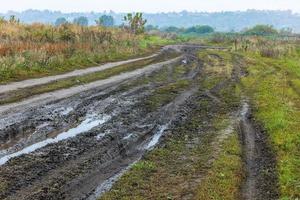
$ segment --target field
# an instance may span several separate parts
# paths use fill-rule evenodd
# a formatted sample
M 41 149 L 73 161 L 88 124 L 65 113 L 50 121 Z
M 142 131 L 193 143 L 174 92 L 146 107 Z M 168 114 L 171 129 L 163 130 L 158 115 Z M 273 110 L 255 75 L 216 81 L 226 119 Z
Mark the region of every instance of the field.
M 160 34 L 150 35 L 146 33 L 136 34 L 121 28 L 107 28 L 96 26 L 85 27 L 69 24 L 56 27 L 42 24 L 25 25 L 15 21 L 2 21 L 0 35 L 0 84 L 0 199 L 91 199 L 112 200 L 173 199 L 230 200 L 234 199 L 261 200 L 270 199 L 295 200 L 300 198 L 300 41 L 298 37 L 264 36 L 220 33 L 184 39 L 164 37 Z

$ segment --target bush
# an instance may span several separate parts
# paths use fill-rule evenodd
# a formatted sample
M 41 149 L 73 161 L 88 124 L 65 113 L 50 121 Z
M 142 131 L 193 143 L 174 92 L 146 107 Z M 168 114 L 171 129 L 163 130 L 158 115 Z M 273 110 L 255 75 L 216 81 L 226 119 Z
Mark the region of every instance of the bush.
M 67 18 L 62 17 L 60 18 L 58 18 L 55 22 L 55 26 L 60 26 L 60 25 L 68 23 L 66 19 Z
M 202 26 L 198 25 L 199 26 L 194 26 L 187 29 L 186 29 L 185 33 L 188 33 L 203 34 L 213 33 L 214 31 L 215 30 L 211 27 L 207 25 Z
M 245 31 L 244 32 L 245 35 L 255 35 L 260 36 L 277 35 L 278 33 L 278 31 L 270 25 L 257 25 Z

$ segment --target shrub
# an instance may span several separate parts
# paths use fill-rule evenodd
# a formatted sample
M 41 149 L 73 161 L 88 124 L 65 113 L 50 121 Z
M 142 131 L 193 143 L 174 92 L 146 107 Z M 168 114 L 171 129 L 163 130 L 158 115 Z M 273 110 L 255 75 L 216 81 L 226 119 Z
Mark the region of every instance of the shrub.
M 278 33 L 278 32 L 273 26 L 269 25 L 257 25 L 245 31 L 244 32 L 245 35 L 255 35 L 260 36 L 277 35 Z

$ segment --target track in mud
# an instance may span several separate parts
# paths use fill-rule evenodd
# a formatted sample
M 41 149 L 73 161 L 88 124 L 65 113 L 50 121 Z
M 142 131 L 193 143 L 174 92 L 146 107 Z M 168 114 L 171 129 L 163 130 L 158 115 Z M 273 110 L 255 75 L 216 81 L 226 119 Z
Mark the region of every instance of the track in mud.
M 188 65 L 181 66 L 181 60 L 178 59 L 148 68 L 147 73 L 138 73 L 141 78 L 134 75 L 109 86 L 104 89 L 100 87 L 91 89 L 85 89 L 84 93 L 77 94 L 64 99 L 35 104 L 29 108 L 18 108 L 18 112 L 7 112 L 0 118 L 0 160 L 2 165 L 0 169 L 0 199 L 85 199 L 91 197 L 98 188 L 141 157 L 147 151 L 155 146 L 159 141 L 165 129 L 173 123 L 180 115 L 180 110 L 186 99 L 190 97 L 196 91 L 195 86 L 191 85 L 180 91 L 171 99 L 153 110 L 148 108 L 145 102 L 155 91 L 169 84 L 175 83 L 178 79 L 193 82 L 193 78 L 201 71 L 201 64 L 196 60 L 191 60 L 187 57 Z M 178 74 L 172 68 L 180 66 L 184 69 L 184 73 Z M 152 81 L 163 73 L 166 73 L 162 80 Z M 142 83 L 148 78 L 148 82 Z M 191 69 L 191 65 L 196 66 Z
M 242 105 L 241 117 L 240 122 L 240 129 L 241 139 L 243 146 L 246 176 L 245 182 L 242 188 L 242 192 L 244 200 L 263 200 L 267 199 L 274 200 L 279 199 L 277 180 L 276 161 L 274 156 L 268 143 L 267 138 L 265 134 L 259 126 L 255 124 L 251 118 L 251 113 L 249 103 L 245 100 Z
M 90 83 L 84 87 L 70 88 L 71 94 L 63 96 L 60 90 L 40 99 L 35 99 L 34 104 L 30 102 L 15 108 L 14 112 L 3 106 L 0 121 L 0 199 L 95 199 L 100 195 L 109 190 L 112 185 L 131 165 L 137 161 L 148 151 L 155 147 L 160 141 L 166 131 L 177 125 L 178 121 L 182 121 L 183 113 L 189 113 L 191 108 L 185 105 L 199 90 L 195 81 L 201 72 L 204 63 L 196 58 L 196 50 L 203 47 L 179 45 L 165 48 L 165 52 L 169 48 L 182 52 L 183 56 L 163 63 L 151 65 L 141 69 L 97 82 Z M 267 146 L 254 137 L 253 137 L 247 110 L 241 116 L 241 129 L 242 141 L 246 141 L 244 147 L 244 152 L 248 175 L 243 191 L 245 199 L 256 199 L 261 193 L 256 190 L 260 186 L 270 188 L 269 182 L 261 180 L 266 177 L 260 176 L 256 178 L 257 163 L 261 163 L 259 170 L 272 169 L 271 162 L 265 160 L 269 155 L 265 149 L 259 149 L 259 145 Z M 211 93 L 227 85 L 225 81 L 219 86 L 203 93 L 217 103 L 223 103 Z M 159 96 L 161 102 L 157 102 L 151 98 L 154 94 L 176 86 L 177 83 L 180 87 L 167 92 L 168 95 Z M 240 68 L 236 66 L 232 79 L 237 81 L 241 75 Z M 259 161 L 253 159 L 254 149 L 259 151 Z M 268 189 L 270 196 L 274 195 L 274 191 Z M 188 85 L 182 86 L 180 81 L 184 81 Z M 253 141 L 253 145 L 246 143 L 248 141 Z M 12 103 L 11 108 L 16 107 Z

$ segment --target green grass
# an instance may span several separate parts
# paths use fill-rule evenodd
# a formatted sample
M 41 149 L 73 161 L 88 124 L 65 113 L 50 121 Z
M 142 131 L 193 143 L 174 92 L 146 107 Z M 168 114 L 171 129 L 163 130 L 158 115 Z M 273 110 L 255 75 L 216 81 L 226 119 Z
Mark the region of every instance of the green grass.
M 160 56 L 153 58 L 137 61 L 112 68 L 86 75 L 82 76 L 65 79 L 57 81 L 42 85 L 36 86 L 31 88 L 27 88 L 9 93 L 6 97 L 0 100 L 0 105 L 3 104 L 15 102 L 28 97 L 35 95 L 44 93 L 49 92 L 60 89 L 67 88 L 78 85 L 89 83 L 98 80 L 102 80 L 118 74 L 135 70 L 143 67 L 147 65 L 163 61 L 174 57 L 178 54 L 170 54 L 165 56 Z
M 145 104 L 146 108 L 150 111 L 154 111 L 160 107 L 165 105 L 172 101 L 178 94 L 189 87 L 190 83 L 190 81 L 186 80 L 180 80 L 174 83 L 171 83 L 161 87 L 154 92 L 149 98 L 145 100 Z
M 300 56 L 298 55 L 291 57 L 286 56 L 286 57 L 274 59 L 269 58 L 265 58 L 255 54 L 245 54 L 249 57 L 248 62 L 248 69 L 249 75 L 242 80 L 242 85 L 252 99 L 255 107 L 255 118 L 264 124 L 263 125 L 266 129 L 270 139 L 270 141 L 277 156 L 277 163 L 279 175 L 279 180 L 281 196 L 282 199 L 293 199 L 300 198 L 300 113 L 300 98 L 299 94 L 300 64 Z
M 139 45 L 143 50 L 156 45 L 163 45 L 161 46 L 165 45 L 172 44 L 179 42 L 181 40 L 175 40 L 163 38 L 155 35 L 148 35 L 142 39 L 139 43 Z
M 242 183 L 244 174 L 243 170 L 242 159 L 241 160 L 242 154 L 238 134 L 234 133 L 222 143 L 222 150 L 220 154 L 213 164 L 211 168 L 208 172 L 207 176 L 201 183 L 198 190 L 197 195 L 197 199 L 202 200 L 225 200 L 241 199 L 240 191 L 240 187 Z
M 242 164 L 240 156 L 241 152 L 238 140 L 237 135 L 232 136 L 224 142 L 220 148 L 222 153 L 217 155 L 217 161 L 211 165 L 210 162 L 214 154 L 216 147 L 211 144 L 222 131 L 228 127 L 228 113 L 233 107 L 226 107 L 222 109 L 208 98 L 201 96 L 202 97 L 195 101 L 193 107 L 187 120 L 178 124 L 176 128 L 172 129 L 170 135 L 166 140 L 163 147 L 157 148 L 148 153 L 126 173 L 117 182 L 110 191 L 100 198 L 102 200 L 134 200 L 155 199 L 159 200 L 170 199 L 192 199 L 196 196 L 199 200 L 201 196 L 216 193 L 220 196 L 225 193 L 229 199 L 239 196 L 239 188 L 242 177 Z M 187 82 L 183 80 L 174 83 L 170 83 L 155 90 L 152 95 L 147 98 L 144 102 L 151 102 L 150 108 L 156 109 L 164 105 L 175 97 L 179 91 L 187 86 Z M 208 81 L 212 81 L 215 85 L 227 78 L 227 75 L 217 77 L 217 80 L 208 80 L 207 76 L 213 72 L 204 70 L 196 82 L 202 86 L 198 94 L 199 96 L 205 89 L 203 85 Z M 205 190 L 213 180 L 217 183 L 213 189 L 216 192 L 210 191 L 200 192 L 201 188 Z M 223 98 L 228 98 L 232 99 L 233 95 L 228 95 L 230 91 L 222 90 Z M 168 76 L 167 70 L 162 73 L 158 74 L 158 80 L 164 80 L 161 74 Z M 177 71 L 181 74 L 185 74 L 179 65 Z M 235 87 L 229 87 L 229 90 L 235 94 Z M 204 180 L 204 184 L 201 183 L 202 179 Z M 217 174 L 218 178 L 213 177 Z M 210 67 L 204 68 L 209 69 Z

